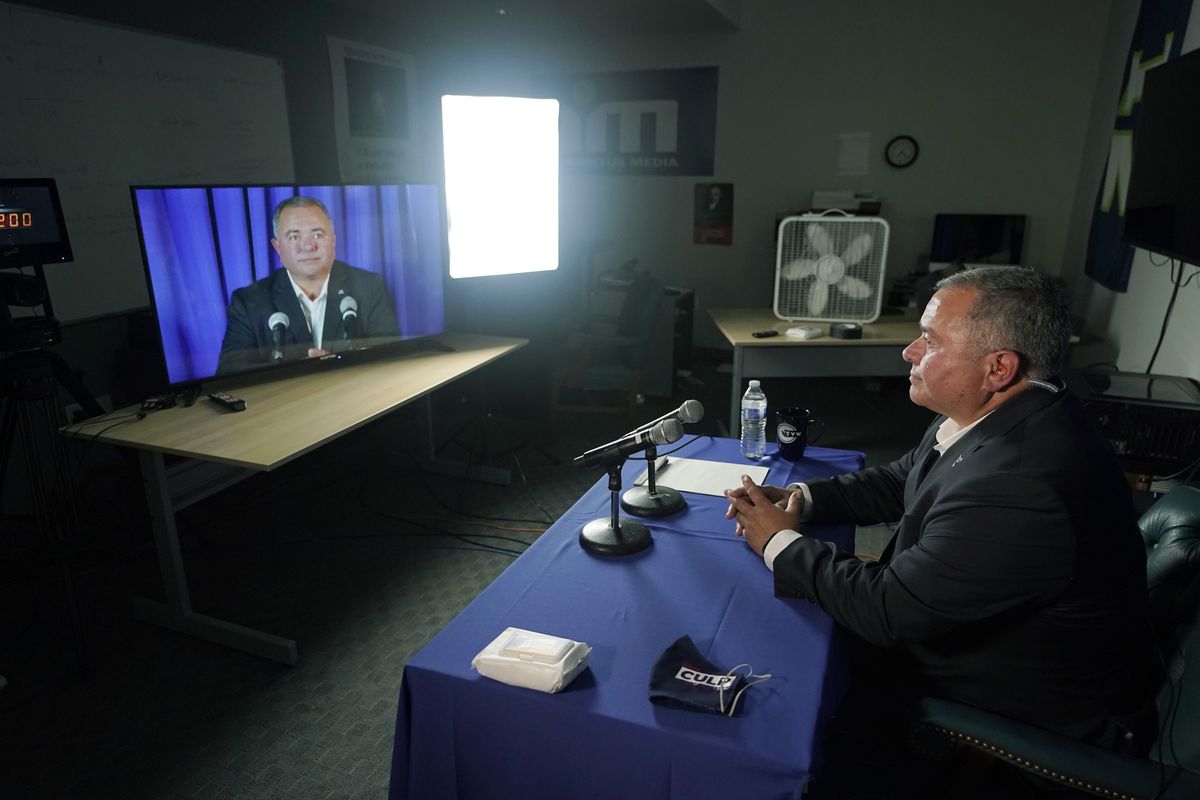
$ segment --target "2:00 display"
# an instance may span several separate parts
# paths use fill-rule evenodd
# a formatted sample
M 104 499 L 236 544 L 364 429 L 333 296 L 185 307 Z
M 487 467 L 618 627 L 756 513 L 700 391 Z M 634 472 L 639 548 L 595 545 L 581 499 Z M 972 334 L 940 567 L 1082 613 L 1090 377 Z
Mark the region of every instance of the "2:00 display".
M 27 229 L 33 227 L 33 215 L 32 211 L 18 210 L 0 209 L 0 230 L 7 229 Z

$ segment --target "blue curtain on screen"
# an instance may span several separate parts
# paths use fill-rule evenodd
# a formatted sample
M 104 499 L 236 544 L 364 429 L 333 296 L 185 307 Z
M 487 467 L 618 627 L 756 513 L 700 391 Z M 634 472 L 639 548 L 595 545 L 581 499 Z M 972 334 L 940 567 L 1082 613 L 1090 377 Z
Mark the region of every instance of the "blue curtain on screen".
M 298 193 L 322 200 L 333 218 L 338 260 L 383 276 L 394 299 L 401 335 L 407 338 L 441 332 L 444 326 L 441 217 L 437 187 L 430 185 L 393 186 L 225 187 L 138 189 L 137 202 L 153 298 L 158 319 L 169 380 L 176 383 L 214 375 L 226 323 L 226 310 L 232 292 L 283 267 L 271 246 L 271 217 L 275 204 Z

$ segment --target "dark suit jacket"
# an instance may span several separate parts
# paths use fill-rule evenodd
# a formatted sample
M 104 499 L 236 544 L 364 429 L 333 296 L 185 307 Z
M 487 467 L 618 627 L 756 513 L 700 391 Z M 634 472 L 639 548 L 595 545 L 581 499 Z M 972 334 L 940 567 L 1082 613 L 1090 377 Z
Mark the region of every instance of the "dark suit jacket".
M 280 268 L 267 277 L 233 292 L 227 315 L 227 324 L 217 370 L 218 374 L 230 373 L 272 363 L 272 336 L 267 323 L 273 313 L 281 311 L 289 317 L 289 326 L 283 336 L 284 360 L 304 359 L 313 343 L 304 315 L 286 270 Z M 384 282 L 379 275 L 335 261 L 330 273 L 324 323 L 323 348 L 334 352 L 352 346 L 381 343 L 399 338 L 396 316 Z M 358 336 L 354 343 L 348 342 L 339 304 L 345 296 L 353 297 L 358 305 Z
M 815 522 L 899 523 L 878 564 L 863 561 L 815 538 L 804 537 L 790 544 L 774 561 L 775 588 L 779 594 L 806 598 L 824 608 L 836 621 L 875 645 L 891 649 L 921 691 L 988 709 L 1081 738 L 1102 738 L 1114 719 L 1139 710 L 1148 696 L 1145 556 L 1127 484 L 1108 443 L 1092 428 L 1076 398 L 1064 389 L 1055 393 L 1035 385 L 1004 403 L 941 456 L 920 480 L 920 467 L 934 446 L 938 417 L 915 449 L 889 465 L 810 483 Z

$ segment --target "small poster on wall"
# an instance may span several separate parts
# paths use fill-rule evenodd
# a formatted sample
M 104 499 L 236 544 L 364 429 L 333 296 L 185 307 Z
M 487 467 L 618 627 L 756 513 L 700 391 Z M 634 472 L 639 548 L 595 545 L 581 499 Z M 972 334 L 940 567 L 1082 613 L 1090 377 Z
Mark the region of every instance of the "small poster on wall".
M 693 242 L 697 244 L 730 245 L 733 241 L 733 183 L 696 183 L 694 193 L 694 225 Z
M 404 54 L 331 36 L 328 40 L 331 64 L 335 126 L 341 180 L 346 183 L 402 182 L 410 179 L 415 149 L 412 101 L 414 95 L 412 58 Z

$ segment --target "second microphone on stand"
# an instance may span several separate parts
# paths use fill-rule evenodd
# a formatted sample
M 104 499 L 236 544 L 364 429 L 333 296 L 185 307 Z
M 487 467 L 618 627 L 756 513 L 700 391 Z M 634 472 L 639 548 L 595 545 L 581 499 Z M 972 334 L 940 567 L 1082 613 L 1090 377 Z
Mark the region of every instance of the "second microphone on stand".
M 685 508 L 686 502 L 681 493 L 674 489 L 657 483 L 657 451 L 653 446 L 646 451 L 647 467 L 645 485 L 634 485 L 621 496 L 621 508 L 631 514 L 643 517 L 659 517 L 677 513 Z M 673 420 L 681 424 L 696 422 L 703 418 L 704 409 L 701 403 L 693 398 L 682 402 L 681 407 L 646 425 L 653 425 L 661 420 Z

